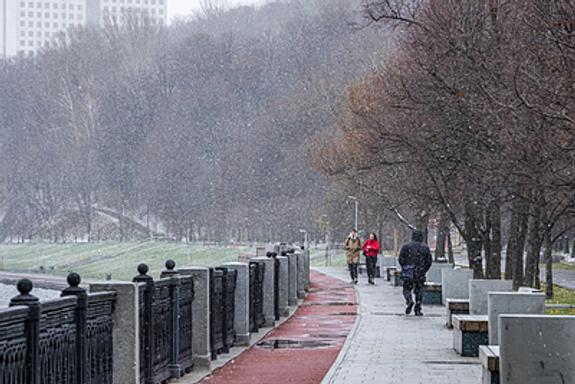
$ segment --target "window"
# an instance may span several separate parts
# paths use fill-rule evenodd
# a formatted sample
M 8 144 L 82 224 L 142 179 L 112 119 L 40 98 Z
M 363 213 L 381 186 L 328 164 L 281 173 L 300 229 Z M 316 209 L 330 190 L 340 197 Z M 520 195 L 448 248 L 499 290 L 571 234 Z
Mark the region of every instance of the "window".
M 50 13 L 49 12 L 45 12 L 44 16 L 45 18 L 49 18 L 50 17 Z
M 58 18 L 58 14 L 57 13 L 53 13 L 53 18 L 56 19 Z
M 49 28 L 50 27 L 50 23 L 49 22 L 45 22 L 45 26 L 44 24 L 45 28 Z
M 50 33 L 49 32 L 45 32 L 44 34 L 45 38 L 49 38 L 50 37 Z
M 21 11 L 20 14 L 21 17 L 25 17 L 26 14 L 25 11 Z
M 33 8 L 34 6 L 33 2 L 29 2 L 28 5 L 29 8 Z
M 23 40 L 20 41 L 20 46 L 25 46 L 25 41 Z
M 48 9 L 50 8 L 50 3 L 45 3 L 44 6 L 47 10 Z
M 53 9 L 58 9 L 58 4 L 57 3 L 53 3 Z
M 70 9 L 68 10 L 74 10 L 74 4 L 70 4 L 68 8 Z
M 20 21 L 20 26 L 23 27 L 25 26 L 25 22 L 24 21 Z
M 20 7 L 24 8 L 26 6 L 25 2 L 20 2 Z
M 34 42 L 31 40 L 28 41 L 28 46 L 33 47 L 34 43 L 33 45 Z
M 41 28 L 42 26 L 42 24 L 39 20 L 36 24 L 37 29 L 38 28 Z
M 41 12 L 37 12 L 36 15 L 36 17 L 41 18 L 42 13 Z
M 77 8 L 78 11 L 80 11 L 84 8 L 83 7 L 82 5 L 78 5 Z
M 33 21 L 29 21 L 28 23 L 28 27 L 33 27 L 34 25 Z
M 34 12 L 30 12 L 32 11 L 28 12 L 28 17 L 33 18 L 34 16 Z
M 33 35 L 33 31 L 28 31 L 28 35 L 29 37 L 33 37 L 34 33 Z
M 58 28 L 58 23 L 55 22 L 52 24 L 53 28 Z
M 39 30 L 37 33 L 37 37 L 40 38 L 42 37 L 42 34 Z
M 20 34 L 21 37 L 25 37 L 25 31 L 21 31 Z

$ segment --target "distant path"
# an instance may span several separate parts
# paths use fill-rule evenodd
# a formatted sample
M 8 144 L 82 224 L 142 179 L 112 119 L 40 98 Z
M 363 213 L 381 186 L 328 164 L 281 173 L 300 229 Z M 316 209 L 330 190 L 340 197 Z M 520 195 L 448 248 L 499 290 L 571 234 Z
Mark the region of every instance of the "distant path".
M 361 278 L 356 288 L 358 293 L 359 315 L 357 324 L 335 365 L 325 379 L 323 384 L 481 384 L 481 367 L 477 358 L 462 358 L 453 349 L 453 333 L 445 327 L 445 308 L 441 306 L 423 306 L 424 317 L 406 316 L 404 312 L 404 304 L 400 288 L 392 286 L 382 279 L 376 279 L 376 286 L 367 285 L 366 279 Z M 344 268 L 318 268 L 318 270 L 347 281 L 348 277 L 347 272 Z
M 257 344 L 203 380 L 201 384 L 252 384 L 259 383 L 282 384 L 319 384 L 336 359 L 344 343 L 346 337 L 352 328 L 356 318 L 355 293 L 350 285 L 339 280 L 313 271 L 311 277 L 311 290 L 304 303 L 290 319 L 274 330 Z M 271 347 L 278 340 L 288 340 L 302 343 L 303 347 L 275 349 L 262 347 L 261 342 Z
M 553 269 L 553 276 L 554 284 L 567 288 L 575 290 L 575 271 L 571 270 L 557 269 Z M 545 280 L 545 268 L 542 269 L 540 276 L 541 281 L 544 282 Z

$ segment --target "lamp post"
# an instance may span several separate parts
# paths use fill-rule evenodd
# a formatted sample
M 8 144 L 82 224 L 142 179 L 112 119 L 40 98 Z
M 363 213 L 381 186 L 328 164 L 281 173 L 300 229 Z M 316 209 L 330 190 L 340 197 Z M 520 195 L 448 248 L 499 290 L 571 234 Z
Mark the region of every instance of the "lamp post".
M 299 232 L 304 234 L 304 246 L 306 250 L 308 248 L 307 239 L 307 231 L 304 229 L 299 229 Z
M 348 199 L 353 200 L 355 205 L 354 216 L 354 227 L 358 232 L 358 198 L 354 196 L 348 196 Z

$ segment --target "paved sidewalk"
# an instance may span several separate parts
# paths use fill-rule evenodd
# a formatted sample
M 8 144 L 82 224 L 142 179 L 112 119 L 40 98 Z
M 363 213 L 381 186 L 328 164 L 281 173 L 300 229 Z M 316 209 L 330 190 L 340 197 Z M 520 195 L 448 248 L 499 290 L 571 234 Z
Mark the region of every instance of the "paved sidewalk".
M 383 279 L 376 279 L 376 286 L 369 286 L 365 278 L 360 278 L 360 282 L 356 287 L 360 308 L 356 325 L 338 359 L 324 380 L 326 384 L 481 384 L 481 368 L 477 358 L 462 358 L 454 352 L 452 334 L 445 326 L 444 308 L 440 306 L 423 307 L 424 317 L 405 316 L 403 299 L 400 287 L 393 287 Z M 320 271 L 347 281 L 349 276 L 344 268 L 316 268 Z

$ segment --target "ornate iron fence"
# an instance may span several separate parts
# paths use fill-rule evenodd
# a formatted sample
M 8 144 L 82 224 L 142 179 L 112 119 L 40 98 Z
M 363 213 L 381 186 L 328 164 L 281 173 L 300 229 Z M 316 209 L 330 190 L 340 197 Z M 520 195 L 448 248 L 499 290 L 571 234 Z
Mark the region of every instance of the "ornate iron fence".
M 218 353 L 221 353 L 224 346 L 223 335 L 223 324 L 222 320 L 223 314 L 223 271 L 218 269 L 210 268 L 210 303 L 209 307 L 210 315 L 210 346 L 212 359 L 216 359 Z
M 250 281 L 250 302 L 253 302 L 253 306 L 251 307 L 250 318 L 253 323 L 252 332 L 258 332 L 259 328 L 264 324 L 265 320 L 263 309 L 263 290 L 265 266 L 263 261 L 250 261 L 250 273 L 252 268 L 254 268 L 254 272 L 253 281 Z
M 174 261 L 168 260 L 166 264 L 166 270 L 162 272 L 160 280 L 155 281 L 147 274 L 150 268 L 145 264 L 139 264 L 138 269 L 139 274 L 132 281 L 142 283 L 139 287 L 140 319 L 140 383 L 145 384 L 155 384 L 163 382 L 171 378 L 180 378 L 183 373 L 191 370 L 193 365 L 192 356 L 192 303 L 194 296 L 192 276 L 180 276 L 176 270 Z
M 223 341 L 223 353 L 228 353 L 231 346 L 233 346 L 235 339 L 234 321 L 235 317 L 235 291 L 236 287 L 237 271 L 231 268 L 220 267 L 219 269 L 223 272 L 223 288 L 222 292 L 223 296 L 222 327 L 223 333 L 222 337 Z
M 62 292 L 62 298 L 43 302 L 31 294 L 33 287 L 31 280 L 25 279 L 18 282 L 17 287 L 20 294 L 12 299 L 10 303 L 11 308 L 0 309 L 0 384 L 112 384 L 113 366 L 113 317 L 115 298 L 115 292 L 104 292 L 96 294 L 88 294 L 80 285 L 80 276 L 72 272 L 68 277 L 69 287 Z

